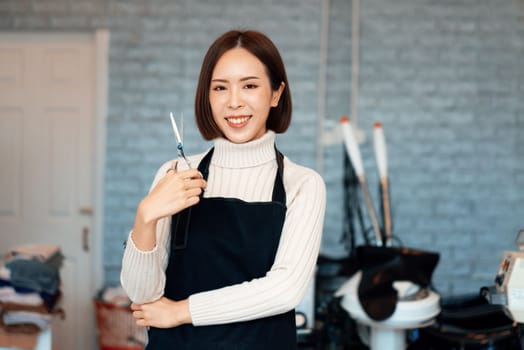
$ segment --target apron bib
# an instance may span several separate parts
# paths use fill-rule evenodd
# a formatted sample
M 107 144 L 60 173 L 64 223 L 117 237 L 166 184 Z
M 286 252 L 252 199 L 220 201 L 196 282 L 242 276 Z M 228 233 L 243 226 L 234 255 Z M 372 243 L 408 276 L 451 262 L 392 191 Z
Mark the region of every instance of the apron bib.
M 198 204 L 172 217 L 171 234 L 171 250 L 166 275 L 165 297 L 175 300 L 182 300 L 195 293 L 215 289 L 265 276 L 273 264 L 286 214 L 286 201 L 283 183 L 283 156 L 276 149 L 278 169 L 271 202 L 247 202 L 233 198 L 201 198 Z M 260 319 L 221 325 L 201 326 L 185 325 L 168 329 L 150 327 L 147 350 L 269 350 L 291 350 L 297 348 L 295 316 L 295 311 L 291 310 L 285 313 Z M 212 148 L 200 163 L 198 168 L 206 180 L 213 151 Z

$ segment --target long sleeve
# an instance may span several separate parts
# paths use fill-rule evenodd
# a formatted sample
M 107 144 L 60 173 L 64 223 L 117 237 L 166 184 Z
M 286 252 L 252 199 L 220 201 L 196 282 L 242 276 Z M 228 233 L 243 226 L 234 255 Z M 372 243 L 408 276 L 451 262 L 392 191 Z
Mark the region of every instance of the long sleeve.
M 164 294 L 165 278 L 165 270 L 168 260 L 168 250 L 170 239 L 169 234 L 170 218 L 162 218 L 157 222 L 156 233 L 156 246 L 150 251 L 142 251 L 137 248 L 134 243 L 130 232 L 127 239 L 122 262 L 122 267 L 120 277 L 120 281 L 122 286 L 132 301 L 138 303 L 143 303 L 152 301 L 160 298 Z M 166 162 L 157 172 L 151 187 L 151 190 L 165 173 L 171 162 Z
M 143 303 L 153 301 L 160 298 L 164 294 L 165 278 L 165 270 L 168 260 L 169 233 L 170 218 L 160 219 L 157 225 L 156 235 L 157 243 L 155 247 L 150 251 L 141 251 L 135 246 L 130 233 L 127 239 L 126 246 L 123 257 L 121 274 L 120 278 L 122 286 L 131 300 L 137 303 Z
M 274 264 L 264 277 L 238 284 L 189 296 L 190 310 L 194 325 L 204 325 L 219 324 L 254 319 L 281 313 L 294 308 L 305 295 L 315 268 L 320 246 L 326 201 L 326 193 L 324 181 L 317 173 L 310 169 L 300 166 L 285 158 L 284 163 L 284 186 L 286 191 L 287 211 L 282 233 Z M 263 138 L 248 145 L 235 145 L 223 140 L 215 141 L 215 150 L 210 167 L 208 182 L 204 197 L 231 197 L 250 202 L 271 200 L 276 168 L 273 132 L 268 132 Z M 135 302 L 140 303 L 155 300 L 162 296 L 166 280 L 165 271 L 168 262 L 170 218 L 159 220 L 157 227 L 157 246 L 149 252 L 138 251 L 129 236 L 122 264 L 121 283 L 131 299 Z M 168 165 L 164 165 L 158 172 L 152 187 L 166 171 Z M 203 155 L 192 157 L 191 164 L 198 164 Z

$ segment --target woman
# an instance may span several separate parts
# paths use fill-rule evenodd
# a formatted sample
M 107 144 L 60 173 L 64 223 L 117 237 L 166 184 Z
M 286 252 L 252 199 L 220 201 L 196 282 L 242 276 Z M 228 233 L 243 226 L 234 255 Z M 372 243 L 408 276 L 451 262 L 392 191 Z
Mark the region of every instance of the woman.
M 198 164 L 198 169 L 187 169 L 184 162 L 167 162 L 158 171 L 149 194 L 138 205 L 134 226 L 127 243 L 122 263 L 121 282 L 132 301 L 133 316 L 139 326 L 150 326 L 148 349 L 269 349 L 296 349 L 296 334 L 294 309 L 304 296 L 314 271 L 319 250 L 325 207 L 325 186 L 321 177 L 312 170 L 298 165 L 283 156 L 275 147 L 275 134 L 285 132 L 291 121 L 291 98 L 285 70 L 280 54 L 269 38 L 257 31 L 230 31 L 219 37 L 210 47 L 203 61 L 196 94 L 195 113 L 200 132 L 206 140 L 214 140 L 214 147 L 206 153 L 191 157 L 190 164 Z

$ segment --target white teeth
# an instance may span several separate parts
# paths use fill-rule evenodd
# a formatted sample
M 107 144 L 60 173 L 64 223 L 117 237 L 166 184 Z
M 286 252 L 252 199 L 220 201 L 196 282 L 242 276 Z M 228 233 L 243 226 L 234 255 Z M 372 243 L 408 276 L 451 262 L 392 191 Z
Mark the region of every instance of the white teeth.
M 245 122 L 250 118 L 248 117 L 242 117 L 238 118 L 227 118 L 228 121 L 233 124 L 240 124 Z

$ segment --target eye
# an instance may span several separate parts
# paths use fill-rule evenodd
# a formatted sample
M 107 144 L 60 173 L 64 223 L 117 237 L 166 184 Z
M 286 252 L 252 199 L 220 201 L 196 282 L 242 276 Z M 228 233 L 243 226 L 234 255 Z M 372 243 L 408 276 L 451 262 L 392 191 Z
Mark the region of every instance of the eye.
M 215 85 L 211 87 L 211 90 L 216 91 L 221 91 L 226 90 L 226 87 L 222 85 Z
M 253 84 L 246 84 L 244 88 L 247 89 L 256 89 L 258 86 L 259 85 Z

